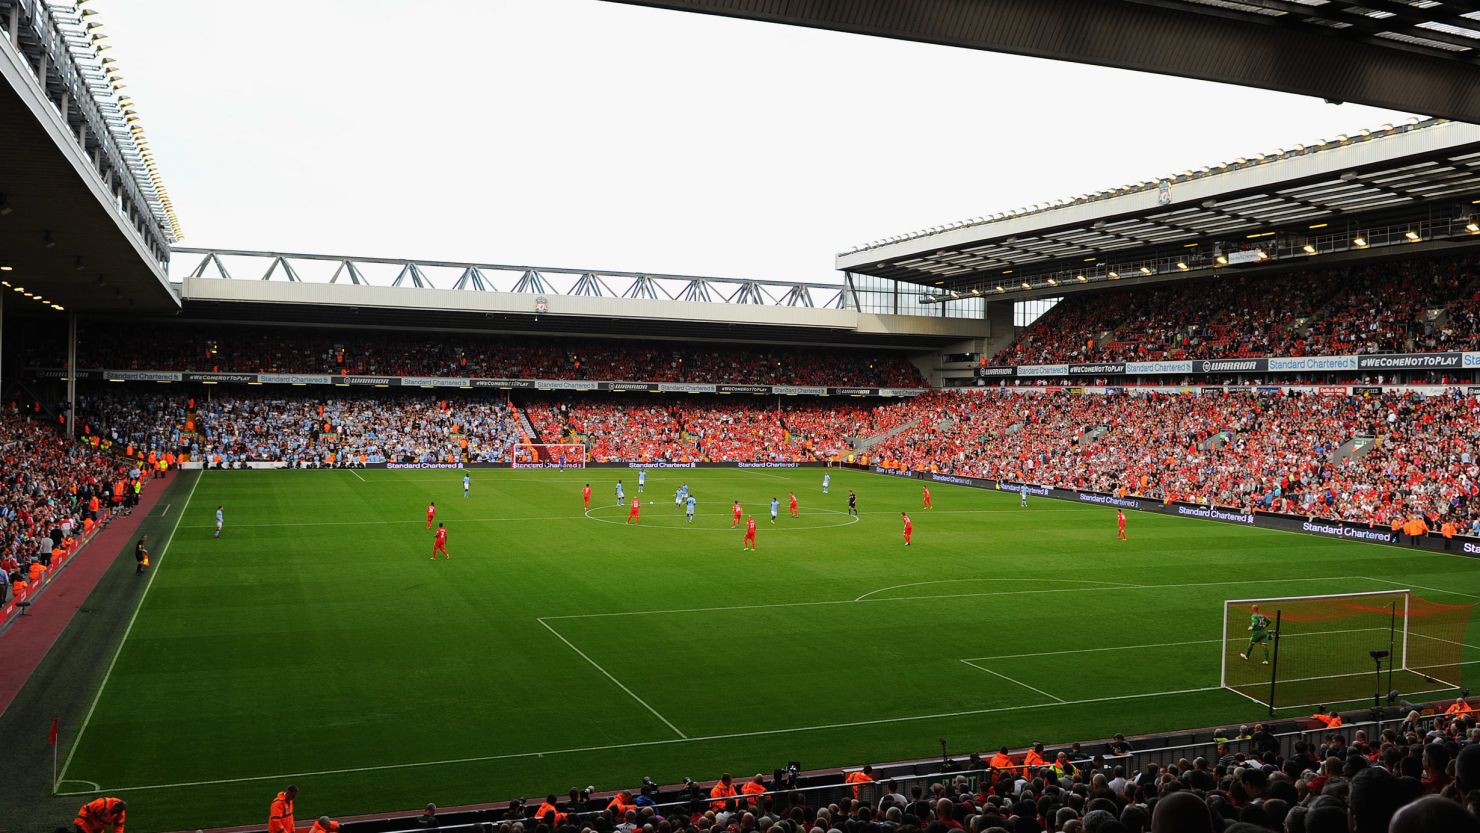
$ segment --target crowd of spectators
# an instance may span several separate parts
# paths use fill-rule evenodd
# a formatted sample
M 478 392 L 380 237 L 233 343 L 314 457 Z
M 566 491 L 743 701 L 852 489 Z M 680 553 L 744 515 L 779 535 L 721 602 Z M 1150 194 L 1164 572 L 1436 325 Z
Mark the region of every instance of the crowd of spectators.
M 888 421 L 916 420 L 914 427 L 871 448 L 872 459 L 884 465 L 1173 501 L 1185 501 L 1250 511 L 1273 511 L 1382 525 L 1418 514 L 1436 531 L 1448 520 L 1480 535 L 1480 470 L 1476 457 L 1480 425 L 1480 400 L 1455 390 L 1443 396 L 1241 392 L 1212 396 L 1146 393 L 1074 396 L 1069 393 L 930 394 L 882 407 L 897 412 Z M 1352 454 L 1334 453 L 1359 436 L 1373 438 L 1372 444 Z
M 136 328 L 98 324 L 79 336 L 78 367 L 138 370 L 501 378 L 563 380 L 606 380 L 784 385 L 922 387 L 921 373 L 902 355 L 882 355 L 876 350 L 748 345 L 708 345 L 678 341 L 513 337 L 456 333 L 368 335 L 364 333 L 267 327 L 178 325 L 151 329 L 148 339 L 138 340 Z M 55 366 L 56 345 L 35 348 L 26 359 L 33 366 Z M 133 344 L 138 348 L 120 355 L 118 344 Z
M 340 393 L 309 396 L 278 393 L 217 395 L 201 400 L 109 392 L 80 398 L 80 418 L 116 442 L 170 439 L 168 448 L 213 466 L 253 462 L 282 462 L 294 466 L 324 466 L 375 463 L 508 462 L 515 444 L 527 439 L 514 411 L 502 398 L 446 398 L 410 392 L 382 392 L 378 395 Z
M 771 398 L 686 397 L 660 404 L 619 399 L 532 403 L 525 408 L 543 443 L 579 442 L 587 445 L 591 462 L 796 462 L 840 460 L 851 450 L 852 439 L 871 434 L 870 409 L 861 405 L 828 405 L 807 401 L 778 404 Z
M 1455 388 L 1444 394 L 1244 391 L 1205 395 L 1133 391 L 1103 394 L 990 389 L 927 394 L 878 404 L 800 398 L 779 402 L 773 397 L 576 395 L 542 397 L 522 406 L 485 394 L 447 395 L 420 391 L 218 395 L 186 409 L 154 396 L 134 397 L 111 391 L 84 399 L 83 419 L 115 443 L 135 446 L 177 439 L 179 450 L 205 462 L 280 461 L 296 466 L 387 462 L 509 462 L 520 443 L 583 443 L 591 462 L 788 462 L 866 460 L 886 466 L 1202 504 L 1245 511 L 1269 511 L 1383 525 L 1421 515 L 1434 531 L 1449 522 L 1480 535 L 1480 400 Z
M 1360 353 L 1429 352 L 1471 349 L 1480 339 L 1476 326 L 1480 272 L 1480 258 L 1469 256 L 1400 259 L 1337 269 L 1276 274 L 1221 275 L 1199 281 L 1068 295 L 989 362 L 1000 365 L 1171 360 L 1269 356 L 1340 355 Z
M 604 798 L 591 787 L 510 803 L 502 819 L 484 823 L 491 833 L 1010 833 L 1480 833 L 1480 733 L 1467 701 L 1460 700 L 1435 719 L 1422 718 L 1417 711 L 1384 727 L 1328 731 L 1316 728 L 1283 740 L 1264 724 L 1240 727 L 1236 738 L 1220 738 L 1195 758 L 1147 753 L 1128 766 L 1133 745 L 1118 734 L 1110 742 L 1048 749 L 1036 743 L 1024 754 L 987 750 L 944 765 L 946 770 L 927 777 L 876 773 L 872 767 L 848 771 L 826 786 L 797 788 L 784 772 L 736 779 L 727 772 L 710 786 L 689 781 L 678 791 L 661 791 L 651 782 Z
M 55 560 L 74 551 L 94 528 L 117 511 L 127 511 L 135 502 L 149 473 L 143 463 L 122 459 L 112 445 L 93 438 L 79 442 L 66 440 L 55 427 L 12 406 L 0 411 L 0 531 L 0 569 L 6 584 L 0 591 L 0 601 L 20 592 L 27 583 L 43 578 Z

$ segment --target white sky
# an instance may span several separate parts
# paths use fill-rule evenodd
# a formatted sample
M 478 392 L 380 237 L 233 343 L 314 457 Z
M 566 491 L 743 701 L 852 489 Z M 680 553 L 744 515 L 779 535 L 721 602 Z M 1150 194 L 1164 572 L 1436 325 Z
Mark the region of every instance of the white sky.
M 832 280 L 835 253 L 884 236 L 1137 181 L 1406 118 L 1405 114 L 1229 86 L 1069 64 L 583 0 L 129 0 L 96 5 L 187 236 L 184 245 L 780 279 Z

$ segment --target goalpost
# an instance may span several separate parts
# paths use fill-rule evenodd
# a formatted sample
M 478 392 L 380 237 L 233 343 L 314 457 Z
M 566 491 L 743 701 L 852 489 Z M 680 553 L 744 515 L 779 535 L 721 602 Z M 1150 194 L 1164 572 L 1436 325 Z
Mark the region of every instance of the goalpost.
M 1223 604 L 1220 685 L 1269 709 L 1271 716 L 1277 708 L 1303 708 L 1374 699 L 1374 705 L 1395 692 L 1404 697 L 1452 691 L 1461 687 L 1465 635 L 1473 605 L 1440 604 L 1415 595 L 1408 588 L 1358 593 L 1226 600 Z M 1268 621 L 1268 642 L 1252 644 L 1250 628 L 1254 605 Z
M 587 447 L 580 443 L 517 443 L 512 446 L 510 457 L 513 468 L 585 468 L 587 461 Z

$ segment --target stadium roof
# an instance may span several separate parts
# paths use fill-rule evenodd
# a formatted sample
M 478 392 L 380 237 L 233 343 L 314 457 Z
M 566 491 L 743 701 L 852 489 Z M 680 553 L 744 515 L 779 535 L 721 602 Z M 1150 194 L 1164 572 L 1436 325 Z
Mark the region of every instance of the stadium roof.
M 139 308 L 177 310 L 180 302 L 167 281 L 164 266 L 179 229 L 132 102 L 122 91 L 121 76 L 91 10 L 63 2 L 49 5 L 36 0 L 0 0 L 0 184 L 0 268 L 0 277 L 21 293 L 7 298 L 70 311 L 114 308 L 136 303 Z
M 938 308 L 923 309 L 912 300 L 897 314 L 861 309 L 847 282 L 817 283 L 411 259 L 214 249 L 177 248 L 170 267 L 180 282 L 184 316 L 194 319 L 341 326 L 483 330 L 491 332 L 843 344 L 929 349 L 986 336 L 990 330 L 982 316 L 947 316 Z
M 1159 73 L 1307 95 L 1453 119 L 1480 122 L 1480 14 L 1471 3 L 1428 0 L 989 0 L 608 0 L 628 3 Z
M 1133 275 L 1195 274 L 1224 266 L 1242 249 L 1256 263 L 1344 252 L 1363 253 L 1388 245 L 1479 242 L 1480 186 L 1480 126 L 1430 120 L 1276 150 L 1104 191 L 937 227 L 872 243 L 837 256 L 837 266 L 848 272 L 942 287 L 941 292 L 1004 292 L 1081 285 Z

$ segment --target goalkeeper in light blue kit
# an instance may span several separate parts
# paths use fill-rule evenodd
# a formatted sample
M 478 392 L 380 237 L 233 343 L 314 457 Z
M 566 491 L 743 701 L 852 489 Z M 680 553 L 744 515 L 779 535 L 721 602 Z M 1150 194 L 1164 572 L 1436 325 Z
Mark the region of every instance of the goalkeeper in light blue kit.
M 1248 629 L 1251 633 L 1250 643 L 1245 652 L 1240 653 L 1240 657 L 1245 660 L 1249 659 L 1257 645 L 1263 648 L 1263 664 L 1269 664 L 1271 636 L 1269 618 L 1261 613 L 1258 605 L 1251 605 L 1251 623 Z
M 692 495 L 686 496 L 686 517 L 688 523 L 692 523 L 694 518 L 696 500 Z

